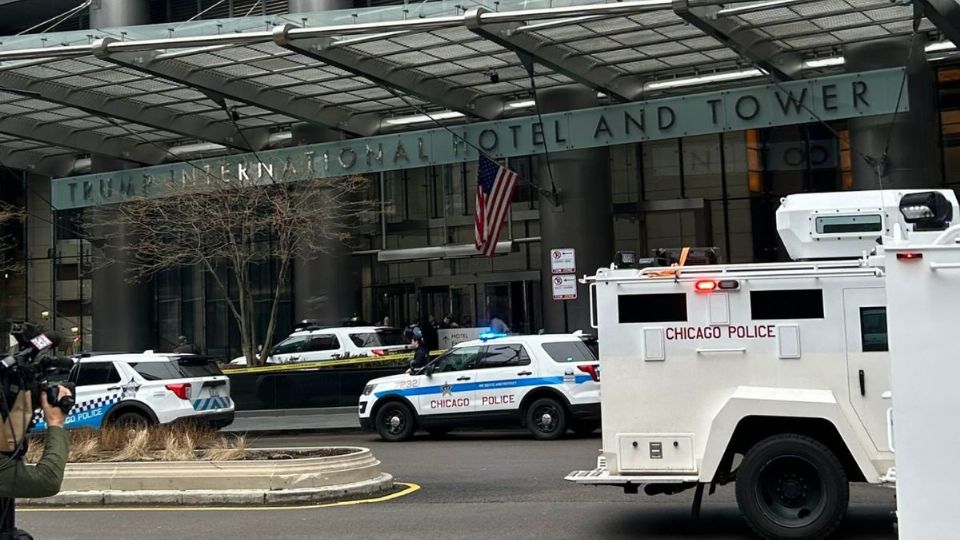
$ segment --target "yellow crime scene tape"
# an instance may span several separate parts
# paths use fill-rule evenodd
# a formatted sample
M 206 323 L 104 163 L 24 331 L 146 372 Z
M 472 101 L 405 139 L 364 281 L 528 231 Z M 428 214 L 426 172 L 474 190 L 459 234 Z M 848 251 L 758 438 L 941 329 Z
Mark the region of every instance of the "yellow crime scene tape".
M 376 356 L 352 357 L 310 362 L 296 362 L 250 367 L 241 367 L 233 368 L 228 365 L 223 366 L 224 374 L 269 373 L 306 371 L 363 364 L 386 364 L 406 359 L 412 359 L 415 353 L 405 352 L 390 355 Z M 436 356 L 442 354 L 445 350 L 430 351 L 430 356 Z

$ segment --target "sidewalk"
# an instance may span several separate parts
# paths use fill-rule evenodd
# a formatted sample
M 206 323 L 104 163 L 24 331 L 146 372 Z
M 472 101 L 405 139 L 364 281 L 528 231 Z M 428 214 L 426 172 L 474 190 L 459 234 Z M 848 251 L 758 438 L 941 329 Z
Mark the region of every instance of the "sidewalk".
M 343 407 L 292 409 L 237 411 L 234 422 L 222 430 L 225 432 L 238 433 L 272 433 L 295 432 L 315 432 L 341 430 L 358 430 L 360 426 L 356 406 Z

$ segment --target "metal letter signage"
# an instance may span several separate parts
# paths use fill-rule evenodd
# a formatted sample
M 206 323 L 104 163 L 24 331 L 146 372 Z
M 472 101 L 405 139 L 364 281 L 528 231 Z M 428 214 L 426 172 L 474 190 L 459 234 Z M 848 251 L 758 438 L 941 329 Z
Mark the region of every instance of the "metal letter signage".
M 259 152 L 262 163 L 252 153 L 59 179 L 52 181 L 52 205 L 58 210 L 116 203 L 130 196 L 163 196 L 164 186 L 171 182 L 204 183 L 210 174 L 232 179 L 275 176 L 278 181 L 296 181 L 314 177 L 334 177 L 449 164 L 477 160 L 477 150 L 463 142 L 462 137 L 497 158 L 542 154 L 545 146 L 553 152 L 714 133 L 893 113 L 903 72 L 901 68 L 857 73 L 612 105 L 543 115 L 542 125 L 535 115 L 452 127 L 450 131 L 436 128 Z M 909 99 L 901 99 L 901 110 L 906 110 Z

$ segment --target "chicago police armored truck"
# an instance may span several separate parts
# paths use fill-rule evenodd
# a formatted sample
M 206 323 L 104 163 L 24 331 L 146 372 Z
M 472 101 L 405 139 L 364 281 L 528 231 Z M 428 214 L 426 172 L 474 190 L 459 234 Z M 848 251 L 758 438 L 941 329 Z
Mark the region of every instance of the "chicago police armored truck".
M 881 483 L 893 463 L 888 416 L 890 409 L 890 369 L 887 348 L 884 269 L 870 260 L 885 236 L 898 238 L 945 229 L 960 211 L 953 192 L 876 191 L 792 195 L 783 199 L 776 217 L 780 236 L 794 262 L 637 269 L 612 266 L 587 279 L 595 308 L 604 380 L 602 397 L 603 447 L 595 470 L 572 472 L 566 479 L 579 483 L 621 486 L 625 491 L 667 495 L 695 488 L 694 505 L 697 512 L 704 488 L 736 481 L 737 502 L 748 523 L 761 535 L 770 538 L 821 538 L 829 535 L 846 515 L 849 482 Z

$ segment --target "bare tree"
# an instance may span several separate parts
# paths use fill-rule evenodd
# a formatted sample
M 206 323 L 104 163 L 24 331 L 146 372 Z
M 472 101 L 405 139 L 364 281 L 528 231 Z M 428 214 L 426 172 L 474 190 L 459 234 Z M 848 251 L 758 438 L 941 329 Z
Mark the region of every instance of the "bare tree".
M 206 270 L 215 282 L 239 328 L 243 353 L 249 365 L 262 365 L 269 354 L 269 344 L 273 342 L 282 291 L 287 284 L 294 257 L 314 257 L 325 253 L 333 242 L 347 241 L 361 224 L 369 222 L 376 205 L 366 197 L 368 182 L 363 177 L 323 178 L 292 182 L 284 182 L 244 175 L 244 179 L 206 174 L 197 182 L 166 181 L 154 187 L 160 196 L 131 198 L 112 208 L 98 211 L 87 220 L 88 236 L 103 239 L 106 253 L 114 253 L 125 262 L 129 281 L 141 281 L 166 269 L 196 265 Z M 254 291 L 250 268 L 261 263 L 273 264 L 277 276 L 272 284 L 269 318 L 263 335 L 258 335 L 254 317 Z M 233 299 L 228 292 L 230 279 L 238 295 Z M 224 266 L 228 269 L 226 280 L 216 268 Z M 255 347 L 259 342 L 265 345 L 258 354 Z

